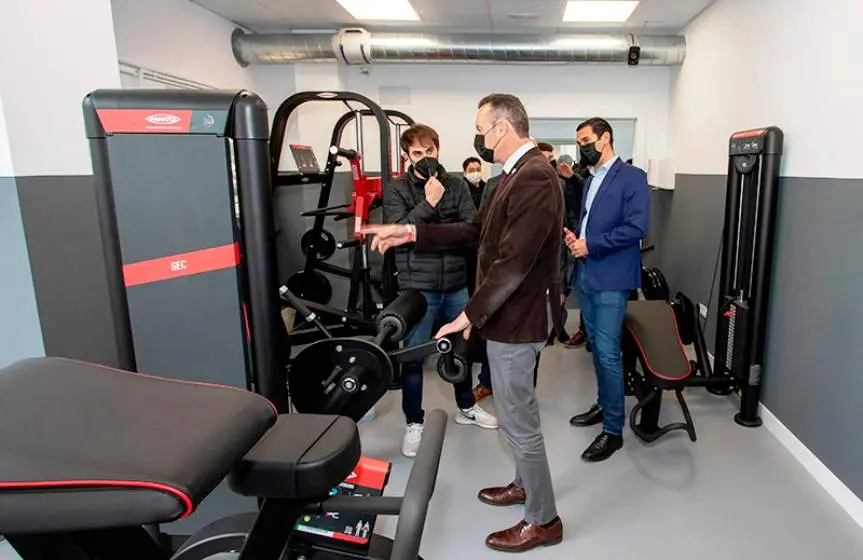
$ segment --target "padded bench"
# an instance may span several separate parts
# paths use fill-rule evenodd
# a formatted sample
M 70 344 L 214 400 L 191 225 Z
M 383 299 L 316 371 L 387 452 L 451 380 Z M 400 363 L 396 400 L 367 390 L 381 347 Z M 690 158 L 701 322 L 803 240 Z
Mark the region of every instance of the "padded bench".
M 263 397 L 241 389 L 153 377 L 65 359 L 39 358 L 18 362 L 0 371 L 0 532 L 15 545 L 16 538 L 166 523 L 189 516 L 200 502 L 233 470 L 230 482 L 244 495 L 306 501 L 319 498 L 350 474 L 360 457 L 359 437 L 355 423 L 346 418 L 294 414 L 278 417 L 275 408 Z
M 628 302 L 622 343 L 624 363 L 627 381 L 638 401 L 630 413 L 630 426 L 635 434 L 644 441 L 651 442 L 674 430 L 685 430 L 692 441 L 696 441 L 695 429 L 689 410 L 682 393 L 695 371 L 693 363 L 688 359 L 679 331 L 675 312 L 668 302 L 660 300 L 636 300 Z M 674 391 L 686 421 L 659 427 L 658 420 L 663 390 Z M 636 368 L 638 362 L 641 366 L 641 372 Z

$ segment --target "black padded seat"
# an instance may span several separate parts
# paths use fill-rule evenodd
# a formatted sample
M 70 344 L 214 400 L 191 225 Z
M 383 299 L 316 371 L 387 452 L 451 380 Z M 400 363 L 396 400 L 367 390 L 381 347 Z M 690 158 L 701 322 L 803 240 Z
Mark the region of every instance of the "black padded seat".
M 356 466 L 360 458 L 361 452 L 359 433 L 355 422 L 346 417 L 308 414 L 282 415 L 277 422 L 246 456 L 231 475 L 229 481 L 233 490 L 241 495 L 291 500 L 307 500 L 325 499 L 332 488 L 348 477 Z
M 187 516 L 225 477 L 277 419 L 275 408 L 263 397 L 241 389 L 159 378 L 66 359 L 41 358 L 22 361 L 0 370 L 0 535 L 64 532 L 169 522 Z
M 681 385 L 693 375 L 692 364 L 686 355 L 684 347 L 679 335 L 675 313 L 667 302 L 660 300 L 640 300 L 628 302 L 625 320 L 625 327 L 638 350 L 645 372 L 654 378 L 658 385 L 671 388 Z

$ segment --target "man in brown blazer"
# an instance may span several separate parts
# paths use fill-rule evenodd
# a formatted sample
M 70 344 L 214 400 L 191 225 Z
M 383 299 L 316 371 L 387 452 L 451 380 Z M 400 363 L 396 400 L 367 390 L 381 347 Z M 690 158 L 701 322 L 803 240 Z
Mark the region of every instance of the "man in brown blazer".
M 554 321 L 559 321 L 559 264 L 564 211 L 563 200 L 556 173 L 530 139 L 527 113 L 519 98 L 508 94 L 491 94 L 479 103 L 476 119 L 475 149 L 484 160 L 503 164 L 503 174 L 488 203 L 471 223 L 368 226 L 365 233 L 376 234 L 371 247 L 383 252 L 395 246 L 413 242 L 418 249 L 478 245 L 477 287 L 464 310 L 454 321 L 442 327 L 435 338 L 461 332 L 466 339 L 474 328 L 486 339 L 499 428 L 515 458 L 516 472 L 512 484 L 480 490 L 479 501 L 495 506 L 525 505 L 524 519 L 512 528 L 490 534 L 485 543 L 492 548 L 515 553 L 562 542 L 563 524 L 558 516 L 533 382 L 533 370 L 539 353 L 546 343 Z

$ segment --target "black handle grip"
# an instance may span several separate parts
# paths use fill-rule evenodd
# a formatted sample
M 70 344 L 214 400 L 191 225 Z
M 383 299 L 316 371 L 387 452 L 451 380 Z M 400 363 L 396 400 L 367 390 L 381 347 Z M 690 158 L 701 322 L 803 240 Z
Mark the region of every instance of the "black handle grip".
M 358 152 L 355 150 L 349 149 L 347 150 L 333 145 L 330 149 L 330 153 L 347 159 L 352 161 L 357 158 Z
M 323 324 L 316 314 L 308 308 L 302 300 L 293 294 L 287 286 L 282 286 L 279 290 L 280 296 L 283 298 L 302 315 L 305 320 L 311 322 L 328 338 L 333 338 L 332 334 L 329 331 Z
M 446 338 L 440 339 L 437 346 L 440 356 L 437 363 L 437 371 L 440 377 L 445 381 L 452 384 L 463 382 L 468 378 L 469 372 L 468 360 L 469 344 L 464 338 L 462 333 L 456 333 Z
M 363 241 L 358 238 L 353 238 L 355 239 L 346 240 L 338 242 L 336 246 L 339 249 L 344 249 L 357 247 L 361 245 Z

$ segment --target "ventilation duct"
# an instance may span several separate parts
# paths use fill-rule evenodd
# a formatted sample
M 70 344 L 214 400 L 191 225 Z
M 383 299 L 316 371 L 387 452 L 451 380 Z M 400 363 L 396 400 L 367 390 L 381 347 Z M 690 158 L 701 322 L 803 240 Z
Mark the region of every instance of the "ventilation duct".
M 490 35 L 443 35 L 384 33 L 370 33 L 362 29 L 345 29 L 333 34 L 280 33 L 276 34 L 249 34 L 237 28 L 231 38 L 234 55 L 240 65 L 261 64 L 286 64 L 315 61 L 336 61 L 348 65 L 365 66 L 382 63 L 432 63 L 441 64 L 464 63 L 595 64 L 617 64 L 670 66 L 682 64 L 685 56 L 685 40 L 683 36 L 588 35 L 556 35 L 549 37 L 521 35 L 506 36 Z

